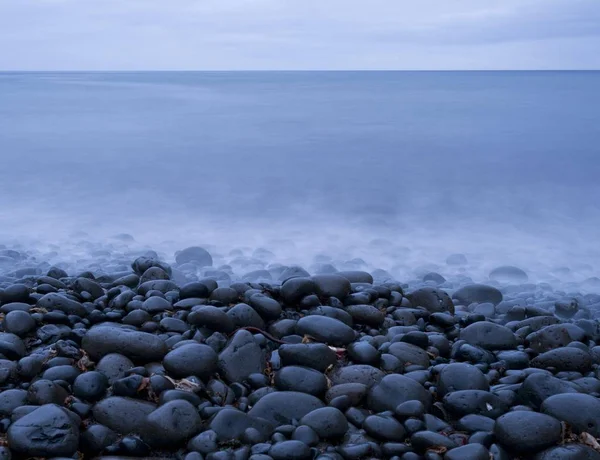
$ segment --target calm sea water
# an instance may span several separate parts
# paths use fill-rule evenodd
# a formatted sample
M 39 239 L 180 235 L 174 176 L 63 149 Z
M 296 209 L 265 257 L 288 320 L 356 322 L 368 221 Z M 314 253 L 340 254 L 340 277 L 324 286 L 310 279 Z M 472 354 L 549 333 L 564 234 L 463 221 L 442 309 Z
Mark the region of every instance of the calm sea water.
M 79 228 L 100 237 L 127 230 L 146 243 L 200 241 L 226 245 L 263 243 L 271 238 L 304 239 L 306 248 L 322 250 L 343 245 L 347 252 L 378 236 L 422 249 L 423 261 L 442 259 L 454 249 L 506 261 L 559 263 L 566 257 L 595 260 L 599 252 L 600 194 L 600 72 L 151 72 L 147 73 L 0 73 L 0 233 L 6 238 L 33 238 L 49 242 Z

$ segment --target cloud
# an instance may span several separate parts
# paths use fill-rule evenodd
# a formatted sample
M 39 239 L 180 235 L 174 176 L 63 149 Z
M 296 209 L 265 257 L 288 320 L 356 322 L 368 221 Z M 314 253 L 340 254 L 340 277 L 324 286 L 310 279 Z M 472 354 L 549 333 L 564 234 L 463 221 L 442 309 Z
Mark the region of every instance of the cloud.
M 364 69 L 532 68 L 600 68 L 600 57 L 596 51 L 600 43 L 600 3 L 596 0 L 504 0 L 500 2 L 483 2 L 479 0 L 326 0 L 17 0 L 0 0 L 0 68 L 9 69 Z

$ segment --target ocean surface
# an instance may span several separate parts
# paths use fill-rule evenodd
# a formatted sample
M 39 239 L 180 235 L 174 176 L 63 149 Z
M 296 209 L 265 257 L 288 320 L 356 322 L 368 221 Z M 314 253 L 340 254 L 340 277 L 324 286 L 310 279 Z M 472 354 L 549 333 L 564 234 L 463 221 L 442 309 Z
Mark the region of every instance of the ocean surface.
M 440 267 L 451 253 L 462 252 L 481 270 L 500 264 L 517 264 L 548 280 L 553 270 L 569 267 L 573 277 L 599 276 L 600 265 L 600 72 L 175 72 L 113 73 L 10 73 L 0 73 L 0 243 L 66 250 L 83 238 L 91 244 L 110 245 L 110 236 L 129 232 L 140 245 L 169 253 L 188 244 L 202 244 L 224 254 L 235 248 L 267 247 L 281 260 L 309 264 L 320 253 L 404 275 L 414 270 Z

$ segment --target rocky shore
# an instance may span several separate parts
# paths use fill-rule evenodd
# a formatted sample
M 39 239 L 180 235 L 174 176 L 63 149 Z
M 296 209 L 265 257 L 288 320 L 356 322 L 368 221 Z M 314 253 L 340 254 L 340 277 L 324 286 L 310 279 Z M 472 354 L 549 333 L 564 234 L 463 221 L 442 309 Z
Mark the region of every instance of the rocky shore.
M 570 293 L 545 283 L 530 282 L 528 272 L 514 266 L 500 266 L 490 271 L 486 283 L 474 282 L 463 269 L 450 276 L 432 271 L 412 280 L 395 280 L 383 270 L 345 270 L 323 257 L 310 267 L 269 263 L 269 251 L 259 250 L 247 257 L 242 249 L 230 252 L 228 264 L 215 266 L 212 254 L 200 247 L 189 247 L 168 257 L 149 250 L 116 255 L 101 253 L 105 265 L 84 271 L 40 261 L 24 250 L 0 246 L 0 460 L 33 458 L 155 458 L 197 460 L 349 460 L 368 459 L 487 460 L 491 459 L 600 460 L 600 296 L 589 289 Z M 452 254 L 445 260 L 448 268 L 467 264 L 464 254 Z M 597 278 L 591 277 L 585 286 L 593 288 Z

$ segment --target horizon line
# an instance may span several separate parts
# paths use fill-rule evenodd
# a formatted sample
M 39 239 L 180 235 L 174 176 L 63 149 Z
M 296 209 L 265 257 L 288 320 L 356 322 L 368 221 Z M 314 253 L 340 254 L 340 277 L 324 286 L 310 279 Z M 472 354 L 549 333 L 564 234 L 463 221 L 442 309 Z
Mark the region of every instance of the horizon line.
M 248 73 L 255 72 L 272 72 L 287 73 L 316 72 L 340 73 L 347 72 L 370 72 L 374 73 L 379 72 L 440 72 L 541 72 L 599 72 L 600 68 L 592 68 L 588 69 L 38 69 L 34 70 L 12 69 L 0 69 L 0 73 L 51 73 L 55 72 L 72 73 L 120 73 L 131 72 L 148 73 L 152 72 L 157 73 L 162 72 L 197 73 L 202 72 L 209 73 L 228 72 L 232 73 L 237 72 L 244 72 Z

